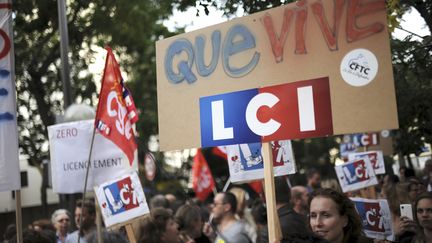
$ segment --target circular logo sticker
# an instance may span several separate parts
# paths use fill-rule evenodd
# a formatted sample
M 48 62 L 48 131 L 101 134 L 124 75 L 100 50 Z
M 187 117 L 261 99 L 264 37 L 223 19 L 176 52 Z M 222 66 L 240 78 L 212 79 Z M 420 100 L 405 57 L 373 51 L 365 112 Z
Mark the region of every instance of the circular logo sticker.
M 365 49 L 355 49 L 346 54 L 343 59 L 341 63 L 340 68 L 341 75 L 344 81 L 353 86 L 359 87 L 364 86 L 372 82 L 376 75 L 378 71 L 378 63 L 377 59 L 374 54 L 370 51 Z

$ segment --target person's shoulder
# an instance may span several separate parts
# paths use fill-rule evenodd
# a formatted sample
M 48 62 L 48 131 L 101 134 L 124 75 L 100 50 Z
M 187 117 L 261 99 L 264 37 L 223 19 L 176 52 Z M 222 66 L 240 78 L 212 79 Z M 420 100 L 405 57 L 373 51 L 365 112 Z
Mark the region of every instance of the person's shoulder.
M 74 241 L 76 241 L 79 233 L 79 231 L 77 230 L 67 235 L 65 240 L 66 242 L 67 243 Z

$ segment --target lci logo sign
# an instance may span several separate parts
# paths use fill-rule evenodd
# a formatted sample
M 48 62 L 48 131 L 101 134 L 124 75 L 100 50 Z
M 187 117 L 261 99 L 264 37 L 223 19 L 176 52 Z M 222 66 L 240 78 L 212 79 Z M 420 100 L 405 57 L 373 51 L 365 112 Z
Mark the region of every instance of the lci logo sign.
M 348 184 L 354 184 L 363 181 L 369 180 L 370 178 L 369 172 L 367 168 L 364 160 L 359 160 L 353 163 L 343 165 L 343 170 L 346 180 L 347 178 Z
M 280 140 L 324 136 L 333 134 L 331 103 L 328 77 L 254 89 L 205 97 L 200 98 L 201 147 L 217 146 L 232 144 L 266 142 Z
M 140 199 L 138 194 L 135 190 L 133 183 L 131 181 L 130 177 L 128 177 L 123 179 L 112 184 L 108 185 L 104 187 L 104 193 L 107 200 L 107 204 L 102 205 L 103 210 L 109 215 L 115 215 L 134 208 L 138 207 L 141 200 Z

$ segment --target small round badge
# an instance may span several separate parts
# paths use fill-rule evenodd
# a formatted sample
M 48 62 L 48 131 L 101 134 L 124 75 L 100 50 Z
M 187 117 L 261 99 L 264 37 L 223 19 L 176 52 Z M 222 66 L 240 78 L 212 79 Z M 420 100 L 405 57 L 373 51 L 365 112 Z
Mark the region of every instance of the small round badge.
M 345 82 L 353 86 L 359 87 L 364 86 L 368 84 L 374 80 L 378 71 L 378 62 L 376 56 L 370 51 L 366 49 L 354 49 L 345 55 L 341 63 L 340 68 L 340 72 L 342 77 Z

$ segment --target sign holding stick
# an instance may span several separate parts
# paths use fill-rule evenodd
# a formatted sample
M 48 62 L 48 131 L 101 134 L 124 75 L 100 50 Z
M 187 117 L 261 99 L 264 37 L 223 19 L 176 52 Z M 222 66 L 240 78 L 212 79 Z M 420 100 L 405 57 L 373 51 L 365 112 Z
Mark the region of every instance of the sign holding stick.
M 264 170 L 265 198 L 266 196 L 268 230 L 269 236 L 269 242 L 280 242 L 282 236 L 279 219 L 276 206 L 275 187 L 273 169 L 273 163 L 272 152 L 270 143 L 264 143 L 263 146 Z

